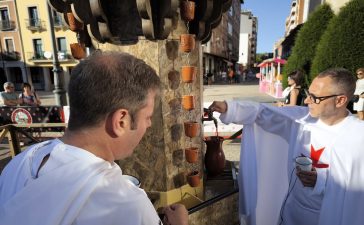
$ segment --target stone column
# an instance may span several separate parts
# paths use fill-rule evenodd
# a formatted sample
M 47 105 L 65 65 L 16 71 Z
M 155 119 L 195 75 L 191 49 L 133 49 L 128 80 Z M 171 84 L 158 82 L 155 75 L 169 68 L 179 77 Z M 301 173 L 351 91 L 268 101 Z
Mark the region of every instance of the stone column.
M 167 40 L 154 41 L 140 40 L 137 45 L 125 46 L 118 46 L 110 44 L 99 44 L 100 50 L 107 50 L 127 52 L 143 60 L 155 69 L 163 84 L 163 89 L 160 101 L 155 110 L 153 120 L 153 124 L 131 157 L 120 162 L 123 173 L 137 176 L 141 181 L 141 187 L 149 193 L 156 208 L 178 201 L 186 197 L 186 192 L 202 198 L 203 188 L 202 180 L 203 174 L 203 154 L 204 146 L 202 138 L 203 134 L 201 121 L 202 99 L 202 54 L 200 41 L 196 41 L 196 48 L 189 54 L 179 51 L 179 36 L 183 33 L 187 33 L 185 25 L 183 21 L 179 21 Z M 181 66 L 188 65 L 188 63 L 199 68 L 196 80 L 191 84 L 186 84 L 181 81 L 180 72 Z M 201 126 L 200 131 L 200 136 L 191 139 L 185 136 L 184 131 L 184 121 L 193 120 L 199 122 Z M 184 147 L 189 147 L 192 145 L 199 148 L 199 161 L 194 164 L 190 164 L 185 160 L 184 151 Z M 201 182 L 198 188 L 192 188 L 187 184 L 186 175 L 191 170 L 199 170 L 201 174 Z M 189 112 L 184 110 L 181 105 L 181 99 L 183 95 L 194 95 L 196 100 L 196 105 L 195 109 Z
M 53 85 L 51 83 L 50 76 L 50 72 L 49 67 L 43 67 L 42 70 L 43 70 L 44 84 L 44 90 L 46 91 L 50 91 L 54 88 L 52 88 Z

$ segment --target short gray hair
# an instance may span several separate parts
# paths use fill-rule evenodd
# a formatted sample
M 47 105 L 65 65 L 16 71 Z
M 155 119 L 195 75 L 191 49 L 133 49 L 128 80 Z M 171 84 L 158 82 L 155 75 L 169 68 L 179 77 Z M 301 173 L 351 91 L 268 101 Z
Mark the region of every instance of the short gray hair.
M 4 90 L 6 87 L 13 86 L 14 88 L 14 84 L 11 82 L 5 82 L 3 86 Z
M 317 76 L 318 78 L 329 77 L 331 78 L 333 83 L 336 87 L 334 87 L 338 89 L 341 91 L 347 96 L 349 100 L 353 98 L 353 95 L 355 90 L 356 84 L 356 80 L 354 76 L 349 70 L 342 68 L 332 68 L 326 70 L 322 72 Z

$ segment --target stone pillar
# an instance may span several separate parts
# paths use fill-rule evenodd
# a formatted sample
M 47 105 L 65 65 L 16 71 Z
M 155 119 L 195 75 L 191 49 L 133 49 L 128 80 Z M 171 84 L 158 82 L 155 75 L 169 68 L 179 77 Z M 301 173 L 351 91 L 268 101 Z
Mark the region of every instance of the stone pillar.
M 187 33 L 185 25 L 183 21 L 179 21 L 176 25 L 176 29 L 171 33 L 167 40 L 154 41 L 140 40 L 137 45 L 125 46 L 118 46 L 110 44 L 98 44 L 101 50 L 107 50 L 127 52 L 143 60 L 155 69 L 163 84 L 163 89 L 161 99 L 154 112 L 153 123 L 152 127 L 150 128 L 132 156 L 120 162 L 123 173 L 137 176 L 141 182 L 141 187 L 149 193 L 156 208 L 175 202 L 179 201 L 187 196 L 186 192 L 202 199 L 203 193 L 203 154 L 204 146 L 202 138 L 203 136 L 201 120 L 202 100 L 202 54 L 200 41 L 196 41 L 196 48 L 189 54 L 179 51 L 179 36 L 183 33 Z M 181 81 L 180 72 L 181 66 L 188 65 L 188 61 L 190 65 L 199 67 L 196 80 L 191 84 L 186 84 Z M 184 131 L 184 121 L 193 120 L 200 123 L 200 136 L 191 139 L 185 136 Z M 192 146 L 199 148 L 199 161 L 193 165 L 185 161 L 184 148 Z M 187 184 L 186 175 L 191 170 L 199 170 L 201 174 L 201 182 L 198 188 L 192 188 Z M 181 99 L 183 95 L 194 95 L 196 100 L 196 105 L 194 110 L 190 111 L 185 111 L 181 105 Z
M 44 90 L 47 91 L 52 91 L 53 87 L 53 85 L 51 83 L 50 76 L 51 76 L 50 72 L 49 67 L 43 67 L 42 70 L 43 70 L 44 82 Z

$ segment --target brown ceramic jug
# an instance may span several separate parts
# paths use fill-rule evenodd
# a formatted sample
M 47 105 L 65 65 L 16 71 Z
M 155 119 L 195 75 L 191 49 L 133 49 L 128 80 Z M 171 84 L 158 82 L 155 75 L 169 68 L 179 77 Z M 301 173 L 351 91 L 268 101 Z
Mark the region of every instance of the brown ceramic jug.
M 225 156 L 222 147 L 222 145 L 224 138 L 219 136 L 209 136 L 211 137 L 206 137 L 205 140 L 204 140 L 207 146 L 206 150 L 205 159 L 205 165 L 208 175 L 214 176 L 218 175 L 223 172 L 223 171 L 225 167 Z

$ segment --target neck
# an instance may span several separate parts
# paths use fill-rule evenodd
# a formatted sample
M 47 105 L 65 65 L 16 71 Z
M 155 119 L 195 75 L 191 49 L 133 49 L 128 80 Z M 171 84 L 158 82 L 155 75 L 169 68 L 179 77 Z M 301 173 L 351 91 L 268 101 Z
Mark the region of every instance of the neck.
M 112 150 L 110 143 L 101 131 L 97 130 L 101 128 L 89 128 L 88 131 L 83 130 L 79 131 L 71 131 L 67 130 L 65 134 L 61 139 L 63 143 L 70 145 L 80 148 L 93 154 L 98 157 L 110 162 L 111 164 L 115 159 Z
M 335 115 L 330 117 L 324 118 L 320 118 L 321 121 L 326 124 L 330 126 L 340 123 L 342 121 L 348 116 L 349 112 L 345 109 L 346 110 L 342 110 L 333 114 Z

